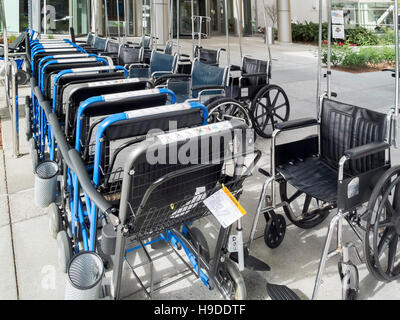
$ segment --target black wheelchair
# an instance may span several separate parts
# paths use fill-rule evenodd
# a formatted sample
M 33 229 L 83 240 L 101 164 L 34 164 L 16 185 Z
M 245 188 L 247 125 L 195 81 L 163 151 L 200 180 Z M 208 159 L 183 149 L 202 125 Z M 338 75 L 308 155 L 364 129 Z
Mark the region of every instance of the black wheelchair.
M 244 55 L 241 66 L 231 66 L 230 70 L 231 72 L 226 91 L 226 96 L 214 102 L 210 107 L 215 113 L 220 118 L 226 117 L 230 118 L 237 110 L 245 108 L 246 112 L 250 118 L 255 132 L 260 136 L 266 138 L 270 138 L 277 124 L 289 120 L 290 112 L 290 105 L 289 100 L 284 90 L 280 87 L 276 85 L 270 84 L 271 72 L 271 66 L 270 61 L 258 60 Z M 233 74 L 232 72 L 239 72 L 239 76 Z M 210 111 L 210 117 L 214 115 Z

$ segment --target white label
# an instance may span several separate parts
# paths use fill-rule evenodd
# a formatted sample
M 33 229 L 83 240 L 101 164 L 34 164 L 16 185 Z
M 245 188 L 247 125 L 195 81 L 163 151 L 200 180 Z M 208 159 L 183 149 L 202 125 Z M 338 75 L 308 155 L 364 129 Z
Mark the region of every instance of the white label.
M 241 96 L 243 97 L 247 97 L 248 95 L 248 88 L 241 88 Z
M 227 121 L 217 123 L 184 130 L 170 133 L 158 136 L 158 138 L 163 145 L 167 144 L 174 143 L 178 141 L 182 141 L 203 135 L 215 133 L 232 129 L 232 124 L 228 121 Z
M 107 86 L 116 84 L 135 83 L 139 82 L 139 79 L 120 79 L 116 80 L 109 80 L 105 81 L 93 82 L 88 84 L 88 87 L 94 87 Z
M 87 62 L 91 62 L 96 61 L 96 58 L 87 58 L 85 59 L 63 59 L 60 61 L 59 62 L 64 64 L 65 63 L 74 63 Z
M 332 25 L 332 37 L 336 39 L 345 39 L 345 30 L 344 25 Z
M 332 24 L 344 24 L 344 11 L 342 10 L 332 10 L 331 14 L 332 18 Z
M 160 93 L 159 89 L 148 89 L 144 90 L 141 90 L 130 92 L 119 93 L 107 95 L 102 96 L 106 102 L 108 102 L 122 99 L 127 98 L 134 97 L 145 96 L 153 94 L 157 94 Z
M 215 193 L 208 198 L 203 201 L 206 206 L 219 222 L 224 229 L 228 227 L 238 220 L 243 217 L 241 212 L 224 191 L 225 190 L 221 189 Z
M 91 67 L 85 68 L 78 68 L 72 69 L 70 70 L 74 73 L 91 72 L 101 71 L 114 70 L 114 67 L 111 67 L 106 66 L 102 67 L 95 67 L 89 68 Z
M 168 112 L 187 110 L 191 108 L 189 104 L 173 104 L 175 105 L 170 105 L 155 107 L 148 108 L 130 111 L 126 113 L 127 117 L 131 119 L 143 117 L 151 115 L 160 114 Z

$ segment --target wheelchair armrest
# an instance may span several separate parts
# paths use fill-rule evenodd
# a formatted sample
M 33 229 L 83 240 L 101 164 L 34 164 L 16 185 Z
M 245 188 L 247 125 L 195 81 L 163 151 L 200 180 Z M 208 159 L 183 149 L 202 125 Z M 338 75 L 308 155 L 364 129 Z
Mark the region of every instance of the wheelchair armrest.
M 203 85 L 205 86 L 200 86 L 192 87 L 192 91 L 196 91 L 213 90 L 224 90 L 225 88 L 225 86 L 209 85 Z
M 390 148 L 390 144 L 389 144 L 385 142 L 373 142 L 368 144 L 357 147 L 347 150 L 344 152 L 344 156 L 349 160 L 354 160 L 378 153 L 386 150 Z
M 164 75 L 158 78 L 160 81 L 163 80 L 177 79 L 178 80 L 189 80 L 191 77 L 191 75 L 179 74 L 170 74 L 168 75 Z
M 248 74 L 242 74 L 242 76 L 240 77 L 245 78 L 259 77 L 262 76 L 269 76 L 269 74 L 267 73 L 258 73 L 250 74 L 246 73 Z
M 137 67 L 141 67 L 145 68 L 148 67 L 146 68 L 151 67 L 147 64 L 141 63 L 132 63 L 134 64 L 125 65 L 128 66 L 129 70 L 134 68 Z
M 281 131 L 293 130 L 307 127 L 316 125 L 318 123 L 317 119 L 311 118 L 304 118 L 300 119 L 294 120 L 278 123 L 275 126 L 275 128 Z
M 230 71 L 240 71 L 241 69 L 241 67 L 236 65 L 231 65 L 230 67 Z
M 180 56 L 188 58 L 190 58 L 190 55 L 186 54 L 180 54 Z

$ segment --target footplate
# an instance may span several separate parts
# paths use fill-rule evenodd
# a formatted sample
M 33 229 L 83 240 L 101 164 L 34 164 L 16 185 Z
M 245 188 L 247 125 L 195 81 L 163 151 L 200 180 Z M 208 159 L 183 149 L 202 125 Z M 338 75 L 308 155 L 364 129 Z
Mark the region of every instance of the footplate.
M 292 290 L 286 286 L 283 285 L 267 284 L 267 291 L 272 300 L 301 300 L 299 296 Z

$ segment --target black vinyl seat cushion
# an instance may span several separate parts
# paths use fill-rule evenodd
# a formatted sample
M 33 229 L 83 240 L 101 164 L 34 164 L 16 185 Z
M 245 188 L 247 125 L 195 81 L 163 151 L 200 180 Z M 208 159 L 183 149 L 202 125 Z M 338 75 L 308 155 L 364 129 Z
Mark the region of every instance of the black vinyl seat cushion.
M 386 130 L 386 115 L 381 113 L 331 100 L 324 98 L 321 125 L 321 153 L 320 157 L 308 155 L 296 157 L 291 155 L 295 160 L 278 162 L 276 169 L 286 181 L 299 190 L 321 201 L 332 203 L 337 202 L 338 182 L 338 168 L 340 159 L 347 150 L 374 142 L 384 142 Z M 380 152 L 369 156 L 347 162 L 344 167 L 344 179 L 355 177 L 367 172 L 385 165 L 385 152 Z M 288 148 L 294 148 L 291 143 Z
M 277 170 L 284 178 L 289 183 L 297 189 L 315 198 L 324 202 L 333 203 L 337 201 L 337 193 L 338 171 L 335 169 L 329 166 L 322 160 L 317 157 L 312 157 L 301 160 L 297 160 L 293 162 L 279 166 Z

